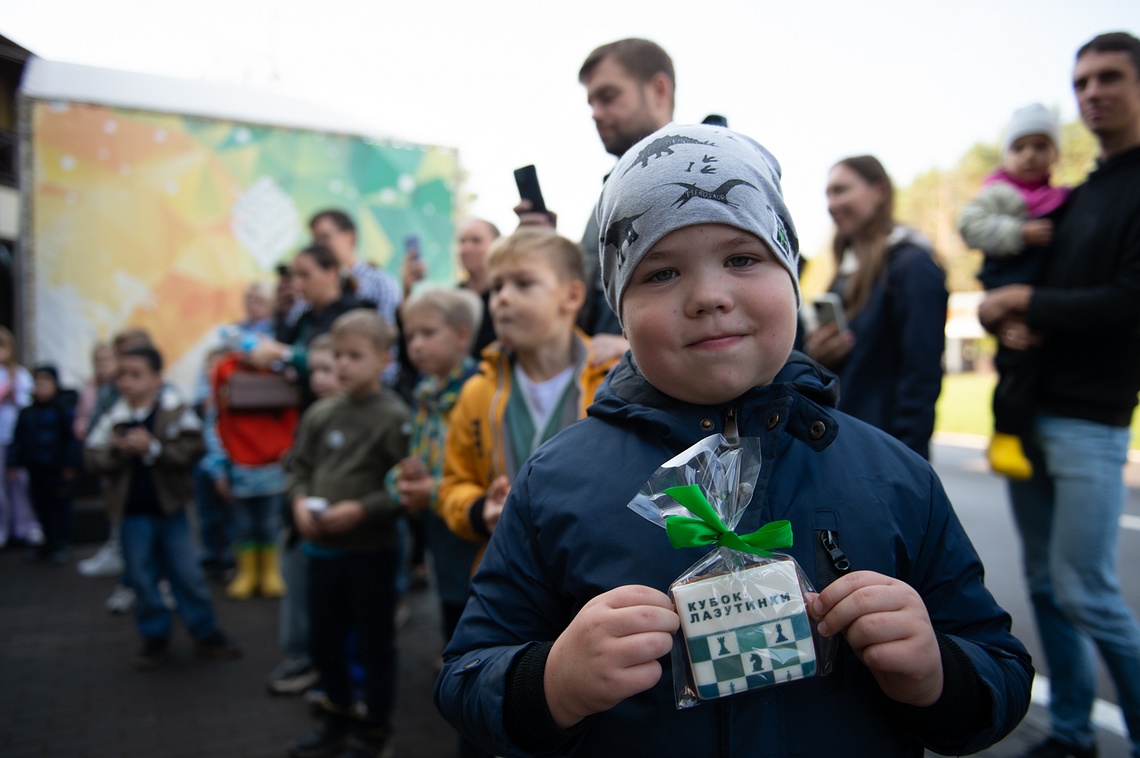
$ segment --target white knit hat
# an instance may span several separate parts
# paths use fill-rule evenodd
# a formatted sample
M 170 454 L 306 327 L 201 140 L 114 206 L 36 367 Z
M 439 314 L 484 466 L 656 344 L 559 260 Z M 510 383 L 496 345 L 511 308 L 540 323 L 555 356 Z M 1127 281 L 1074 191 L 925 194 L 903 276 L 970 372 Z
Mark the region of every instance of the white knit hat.
M 798 303 L 800 297 L 797 268 L 799 253 L 797 233 L 781 192 L 779 163 L 763 146 L 747 136 L 720 126 L 669 124 L 636 144 L 623 155 L 606 181 L 597 207 L 600 263 L 606 299 L 621 320 L 621 300 L 635 268 L 650 249 L 671 231 L 699 224 L 724 224 L 748 231 L 763 240 L 790 274 Z
M 1001 151 L 1003 156 L 1015 141 L 1023 136 L 1038 134 L 1048 137 L 1058 149 L 1060 145 L 1060 126 L 1057 114 L 1039 103 L 1035 103 L 1018 109 L 1014 112 L 1005 130 Z

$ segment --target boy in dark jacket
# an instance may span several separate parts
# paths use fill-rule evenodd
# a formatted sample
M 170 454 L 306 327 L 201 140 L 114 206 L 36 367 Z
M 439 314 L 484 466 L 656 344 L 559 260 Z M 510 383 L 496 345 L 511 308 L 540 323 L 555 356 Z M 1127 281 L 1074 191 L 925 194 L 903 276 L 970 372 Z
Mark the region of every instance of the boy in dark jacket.
M 599 202 L 601 264 L 606 295 L 630 343 L 630 351 L 610 375 L 586 417 L 541 447 L 521 468 L 487 551 L 435 688 L 440 711 L 469 738 L 498 755 L 922 756 L 924 747 L 946 754 L 975 753 L 1011 731 L 1028 708 L 1032 672 L 1027 651 L 1010 632 L 1010 619 L 984 587 L 982 566 L 929 463 L 888 435 L 835 410 L 835 378 L 791 350 L 796 329 L 798 240 L 781 193 L 778 163 L 763 147 L 742 135 L 717 127 L 668 125 L 629 150 L 613 170 Z M 678 709 L 669 664 L 680 617 L 666 590 L 710 548 L 673 548 L 662 530 L 626 506 L 658 467 L 705 437 L 756 437 L 764 461 L 737 530 L 741 535 L 776 520 L 789 520 L 794 538 L 789 549 L 819 593 L 805 598 L 823 636 L 841 638 L 834 672 Z
M 44 542 L 35 548 L 32 557 L 37 560 L 49 560 L 55 563 L 67 562 L 72 510 L 73 484 L 82 461 L 79 443 L 73 432 L 75 403 L 66 402 L 60 391 L 58 373 L 54 366 L 44 365 L 34 369 L 33 404 L 20 411 L 11 445 L 8 449 L 8 471 L 23 467 L 28 473 L 30 499 L 44 534 Z

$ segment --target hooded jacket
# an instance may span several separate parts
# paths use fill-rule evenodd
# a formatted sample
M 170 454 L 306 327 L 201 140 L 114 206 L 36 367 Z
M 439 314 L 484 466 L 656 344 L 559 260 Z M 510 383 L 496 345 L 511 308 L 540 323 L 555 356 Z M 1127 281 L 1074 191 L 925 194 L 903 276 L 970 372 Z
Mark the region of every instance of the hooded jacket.
M 826 406 L 835 404 L 836 379 L 795 352 L 771 385 L 752 389 L 731 403 L 715 407 L 686 404 L 664 395 L 647 383 L 628 353 L 602 387 L 588 417 L 543 445 L 528 461 L 516 481 L 471 590 L 466 610 L 447 650 L 434 695 L 442 714 L 469 738 L 500 755 L 890 756 L 922 756 L 924 746 L 948 754 L 975 752 L 999 740 L 1017 724 L 1028 708 L 1032 670 L 1026 650 L 1010 632 L 1010 619 L 984 587 L 982 565 L 929 464 L 890 436 Z M 663 530 L 625 506 L 662 463 L 709 435 L 725 432 L 726 424 L 737 426 L 740 435 L 759 438 L 763 462 L 752 500 L 736 529 L 743 535 L 772 520 L 790 519 L 795 543 L 789 550 L 818 591 L 837 575 L 828 565 L 835 555 L 820 551 L 826 534 L 855 570 L 872 570 L 904 580 L 922 595 L 939 640 L 945 678 L 942 698 L 930 708 L 907 707 L 888 699 L 844 640 L 833 673 L 675 710 L 670 655 L 661 661 L 664 673 L 657 685 L 562 733 L 554 725 L 542 693 L 543 653 L 591 598 L 622 585 L 641 584 L 664 590 L 709 550 L 702 548 L 673 549 Z

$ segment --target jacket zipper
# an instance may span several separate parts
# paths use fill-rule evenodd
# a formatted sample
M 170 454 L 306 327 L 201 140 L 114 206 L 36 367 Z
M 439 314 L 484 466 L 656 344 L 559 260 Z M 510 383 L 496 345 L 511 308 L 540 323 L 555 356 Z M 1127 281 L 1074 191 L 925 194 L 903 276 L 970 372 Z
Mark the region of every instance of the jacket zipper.
M 734 439 L 739 436 L 737 416 L 738 410 L 735 405 L 728 405 L 725 410 L 724 415 L 723 436 L 729 439 Z
M 837 532 L 829 530 L 818 530 L 820 544 L 826 554 L 830 568 L 826 572 L 830 578 L 828 582 L 849 571 L 851 567 L 850 562 L 838 544 L 837 539 Z

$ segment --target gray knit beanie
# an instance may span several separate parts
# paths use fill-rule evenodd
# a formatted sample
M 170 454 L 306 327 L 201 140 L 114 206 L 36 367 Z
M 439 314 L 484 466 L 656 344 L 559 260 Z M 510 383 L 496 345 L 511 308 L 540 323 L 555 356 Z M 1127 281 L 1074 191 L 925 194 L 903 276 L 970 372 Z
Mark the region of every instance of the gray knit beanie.
M 1060 131 L 1059 118 L 1055 112 L 1038 103 L 1034 103 L 1018 109 L 1013 114 L 1004 132 L 1001 151 L 1004 156 L 1015 140 L 1028 135 L 1039 134 L 1048 137 L 1056 148 L 1060 148 Z
M 794 224 L 782 197 L 779 163 L 765 148 L 751 138 L 725 128 L 703 125 L 669 125 L 640 141 L 624 154 L 606 181 L 596 210 L 600 236 L 599 252 L 606 299 L 620 320 L 622 296 L 638 263 L 657 242 L 672 231 L 697 224 L 716 223 L 729 225 L 750 232 L 763 240 L 790 274 L 798 303 L 800 298 L 797 266 L 799 250 Z

